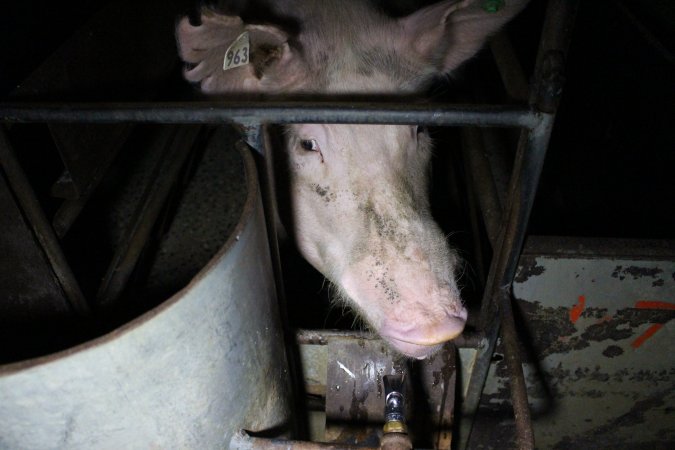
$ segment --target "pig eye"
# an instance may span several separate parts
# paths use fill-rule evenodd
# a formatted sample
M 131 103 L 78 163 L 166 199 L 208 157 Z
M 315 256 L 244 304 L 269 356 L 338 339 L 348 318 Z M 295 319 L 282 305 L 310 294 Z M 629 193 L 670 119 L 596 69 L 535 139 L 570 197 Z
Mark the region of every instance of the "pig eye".
M 300 144 L 303 149 L 309 151 L 320 151 L 319 145 L 315 139 L 309 139 L 305 140 L 301 140 Z

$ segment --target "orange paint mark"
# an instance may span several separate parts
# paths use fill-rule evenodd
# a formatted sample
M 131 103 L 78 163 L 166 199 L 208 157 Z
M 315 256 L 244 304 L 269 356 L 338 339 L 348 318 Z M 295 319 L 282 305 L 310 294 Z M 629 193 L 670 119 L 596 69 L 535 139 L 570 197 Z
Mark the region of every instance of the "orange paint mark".
M 577 320 L 578 320 L 582 313 L 585 307 L 585 304 L 586 300 L 584 295 L 580 295 L 578 299 L 578 303 L 570 309 L 569 316 L 570 314 L 570 321 L 575 324 Z
M 646 309 L 675 310 L 675 304 L 667 302 L 659 301 L 651 301 L 641 300 L 636 302 L 635 308 L 640 309 Z
M 653 324 L 641 335 L 636 339 L 632 342 L 631 346 L 636 349 L 640 347 L 645 341 L 654 335 L 657 331 L 663 327 L 663 324 Z

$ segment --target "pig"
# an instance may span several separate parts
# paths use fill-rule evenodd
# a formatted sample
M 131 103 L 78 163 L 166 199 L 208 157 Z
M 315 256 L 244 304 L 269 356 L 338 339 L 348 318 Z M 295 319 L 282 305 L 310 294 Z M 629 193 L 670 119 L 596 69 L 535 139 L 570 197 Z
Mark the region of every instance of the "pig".
M 394 125 L 296 124 L 285 127 L 285 144 L 290 196 L 291 232 L 302 255 L 334 285 L 338 294 L 398 353 L 423 360 L 462 332 L 468 317 L 455 278 L 461 261 L 431 217 L 429 201 L 429 165 L 432 143 L 426 132 L 416 126 Z M 177 25 L 177 39 L 180 56 L 185 63 L 184 76 L 207 94 L 222 94 L 354 96 L 364 95 L 407 96 L 423 93 L 434 79 L 447 75 L 479 50 L 487 38 L 521 10 L 527 0 L 508 0 L 496 14 L 485 11 L 484 0 L 441 1 L 402 17 L 389 17 L 369 1 L 321 0 L 284 0 L 238 11 L 232 4 L 221 12 L 203 7 L 198 21 L 183 18 Z M 234 59 L 239 65 L 228 67 Z

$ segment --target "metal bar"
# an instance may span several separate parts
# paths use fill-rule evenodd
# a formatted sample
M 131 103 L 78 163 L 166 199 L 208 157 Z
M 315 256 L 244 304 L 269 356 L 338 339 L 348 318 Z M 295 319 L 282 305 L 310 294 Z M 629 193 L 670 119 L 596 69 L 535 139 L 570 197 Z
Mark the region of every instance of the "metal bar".
M 376 340 L 381 338 L 376 333 L 348 330 L 313 330 L 301 329 L 296 331 L 296 340 L 299 345 L 328 345 L 330 338 L 347 339 L 355 339 Z M 466 331 L 452 341 L 456 348 L 482 348 L 486 343 L 485 337 L 483 333 L 479 331 Z
M 279 244 L 278 221 L 278 206 L 275 186 L 274 165 L 270 140 L 263 124 L 259 122 L 250 122 L 243 125 L 243 139 L 236 143 L 240 150 L 251 152 L 255 160 L 261 192 L 265 222 L 276 291 L 284 334 L 286 352 L 292 381 L 291 385 L 292 397 L 295 401 L 295 411 L 302 411 L 302 396 L 297 394 L 304 390 L 300 384 L 301 379 L 300 358 L 296 342 L 292 332 L 289 328 L 288 307 L 286 296 Z M 305 420 L 296 413 L 293 425 L 296 429 L 303 426 Z
M 488 339 L 487 347 L 477 355 L 463 410 L 472 417 L 477 411 L 500 325 L 498 318 L 502 308 L 511 308 L 510 297 L 502 294 L 504 290 L 510 291 L 538 183 L 562 89 L 564 60 L 571 37 L 571 30 L 579 0 L 549 0 L 535 68 L 535 80 L 530 95 L 530 102 L 534 110 L 543 112 L 541 123 L 527 132 L 522 132 L 510 182 L 509 198 L 498 245 L 495 250 L 483 299 L 481 314 L 481 323 Z M 512 399 L 516 416 L 517 438 L 521 448 L 534 448 L 534 441 L 529 415 L 519 414 L 515 405 L 527 405 L 526 392 L 517 386 L 523 378 L 521 365 L 513 364 L 518 357 L 515 333 L 506 332 L 505 339 L 512 340 L 507 345 L 511 362 L 508 366 L 512 383 Z M 469 443 L 470 431 L 461 436 L 463 448 Z M 467 428 L 471 429 L 473 418 Z
M 514 127 L 534 128 L 539 121 L 538 115 L 526 108 L 506 105 L 479 105 L 387 103 L 345 102 L 290 102 L 267 101 L 263 102 L 233 103 L 195 102 L 157 104 L 153 103 L 67 104 L 21 103 L 0 103 L 0 121 L 16 123 L 27 122 L 51 122 L 115 123 L 124 122 L 163 123 L 238 123 L 263 122 L 284 124 L 289 123 L 343 123 L 366 124 L 416 124 L 434 126 L 446 125 Z
M 278 438 L 270 438 L 256 437 L 249 435 L 245 430 L 241 430 L 232 437 L 229 447 L 232 450 L 328 450 L 379 450 L 381 447 L 373 447 L 356 445 L 340 444 L 334 444 L 303 441 L 289 440 Z
M 562 93 L 562 88 L 564 81 L 564 66 L 567 53 L 572 36 L 572 31 L 579 3 L 579 0 L 549 0 L 543 25 L 543 29 L 537 56 L 535 67 L 534 81 L 530 93 L 530 104 L 535 106 L 535 110 L 549 113 L 555 113 Z
M 104 177 L 108 169 L 130 135 L 133 127 L 129 125 L 116 125 L 112 127 L 108 125 L 105 129 L 101 130 L 101 126 L 95 126 L 77 127 L 72 131 L 68 129 L 68 125 L 62 125 L 58 127 L 49 127 L 55 140 L 60 134 L 61 138 L 73 133 L 83 135 L 89 142 L 77 145 L 67 141 L 57 145 L 67 171 L 72 177 L 72 181 L 76 186 L 77 196 L 64 201 L 55 214 L 52 220 L 52 225 L 59 238 L 63 238 L 75 221 Z M 90 153 L 96 156 L 96 163 L 91 166 L 82 161 L 78 164 L 73 162 L 75 155 L 69 154 L 77 151 Z M 94 135 L 98 130 L 98 134 L 92 141 L 90 136 Z
M 75 312 L 82 316 L 89 316 L 91 311 L 83 293 L 69 265 L 57 238 L 27 178 L 14 154 L 4 126 L 0 126 L 0 164 L 4 170 L 8 180 L 21 207 L 33 231 L 36 238 L 40 244 L 65 295 Z
M 462 151 L 463 155 L 462 162 L 464 169 L 466 188 L 466 205 L 471 233 L 472 248 L 476 277 L 477 281 L 482 288 L 485 284 L 487 276 L 485 268 L 485 255 L 482 231 L 487 226 L 481 227 L 481 223 L 486 222 L 478 216 L 482 216 L 482 207 L 479 203 L 481 194 L 477 192 L 476 180 L 474 177 L 466 153 L 467 149 L 465 139 L 467 127 L 462 127 Z
M 255 156 L 258 170 L 265 215 L 266 226 L 274 272 L 277 295 L 280 303 L 283 323 L 288 323 L 287 316 L 287 305 L 285 297 L 285 288 L 283 282 L 280 251 L 278 241 L 277 219 L 278 215 L 273 168 L 273 162 L 265 141 L 263 126 L 259 124 L 247 130 L 247 142 L 240 141 L 236 144 L 244 151 L 253 151 Z
M 506 144 L 502 138 L 506 136 L 499 136 L 498 130 L 490 128 L 484 128 L 480 130 L 482 139 L 482 147 L 496 191 L 498 204 L 501 212 L 503 210 L 508 192 L 508 186 L 510 178 L 510 170 L 509 165 L 506 160 L 508 156 L 506 149 Z
M 538 128 L 525 133 L 517 154 L 510 186 L 509 206 L 494 255 L 483 299 L 481 315 L 481 329 L 486 330 L 487 344 L 484 352 L 479 352 L 470 380 L 463 411 L 471 417 L 476 413 L 494 349 L 500 325 L 498 318 L 502 308 L 506 307 L 502 292 L 506 290 L 510 292 L 510 287 L 515 274 L 539 180 L 555 116 L 547 114 Z M 516 422 L 518 438 L 522 448 L 534 448 L 533 435 L 528 414 L 518 414 Z M 522 366 L 508 365 L 510 377 L 523 379 Z M 517 389 L 510 391 L 515 404 L 527 403 L 527 397 L 522 398 L 523 391 Z M 517 350 L 517 343 L 509 342 L 505 347 Z M 465 430 L 463 438 L 470 439 L 470 431 Z M 515 334 L 507 334 L 507 338 L 515 338 Z
M 492 53 L 506 91 L 510 98 L 519 101 L 526 102 L 529 96 L 529 89 L 528 82 L 521 64 L 517 57 L 510 39 L 505 32 L 499 32 L 490 42 L 490 49 Z
M 473 182 L 473 190 L 476 195 L 489 241 L 493 248 L 496 246 L 502 213 L 501 205 L 490 166 L 485 153 L 481 137 L 481 130 L 473 128 L 462 128 L 462 153 L 469 169 L 470 177 Z
M 505 360 L 508 369 L 511 397 L 515 420 L 517 436 L 517 444 L 519 449 L 534 449 L 534 433 L 532 427 L 526 385 L 522 370 L 522 360 L 518 343 L 518 339 L 511 301 L 511 288 L 501 290 L 500 301 L 500 316 L 502 328 L 502 340 L 505 350 Z
M 199 127 L 182 127 L 175 131 L 165 135 L 158 144 L 158 148 L 166 148 L 166 152 L 156 167 L 149 186 L 147 186 L 141 201 L 133 215 L 132 222 L 129 227 L 127 239 L 119 245 L 115 253 L 97 293 L 97 302 L 99 307 L 111 307 L 124 289 L 126 284 L 134 269 L 148 238 L 165 203 L 166 198 L 191 150 L 195 139 L 199 131 Z

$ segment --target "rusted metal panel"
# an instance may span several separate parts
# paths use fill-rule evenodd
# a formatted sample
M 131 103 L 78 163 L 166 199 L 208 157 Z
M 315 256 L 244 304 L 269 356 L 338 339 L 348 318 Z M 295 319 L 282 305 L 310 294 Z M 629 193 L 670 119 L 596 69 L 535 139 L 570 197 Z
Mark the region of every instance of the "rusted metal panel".
M 327 370 L 326 403 L 326 413 L 328 418 L 358 422 L 384 422 L 384 388 L 382 382 L 382 376 L 408 372 L 404 361 L 394 361 L 395 356 L 381 340 L 351 339 L 330 339 L 327 348 L 329 358 Z
M 668 352 L 675 344 L 675 257 L 673 242 L 659 242 L 574 239 L 557 240 L 531 238 L 520 263 L 514 286 L 523 334 L 528 337 L 524 351 L 533 357 L 524 365 L 533 415 L 537 446 L 541 448 L 634 448 L 652 445 L 656 448 L 671 448 L 675 441 L 675 421 L 672 414 L 675 403 L 675 362 Z M 509 398 L 503 361 L 493 363 L 483 398 L 484 407 L 497 409 Z

